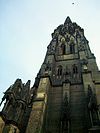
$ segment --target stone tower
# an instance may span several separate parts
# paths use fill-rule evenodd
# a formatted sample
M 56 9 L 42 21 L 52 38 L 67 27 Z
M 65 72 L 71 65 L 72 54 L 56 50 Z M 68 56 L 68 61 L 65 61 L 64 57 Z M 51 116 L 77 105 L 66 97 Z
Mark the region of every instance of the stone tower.
M 67 17 L 64 24 L 60 25 L 56 28 L 52 34 L 52 39 L 50 43 L 47 48 L 47 52 L 44 61 L 36 78 L 34 84 L 32 88 L 30 88 L 30 80 L 24 85 L 21 80 L 17 79 L 15 83 L 5 92 L 2 101 L 6 99 L 4 107 L 0 114 L 0 127 L 1 133 L 61 133 L 100 133 L 100 72 L 97 67 L 96 60 L 94 55 L 91 51 L 89 47 L 89 43 L 84 34 L 84 30 L 79 26 L 71 21 L 69 17 Z

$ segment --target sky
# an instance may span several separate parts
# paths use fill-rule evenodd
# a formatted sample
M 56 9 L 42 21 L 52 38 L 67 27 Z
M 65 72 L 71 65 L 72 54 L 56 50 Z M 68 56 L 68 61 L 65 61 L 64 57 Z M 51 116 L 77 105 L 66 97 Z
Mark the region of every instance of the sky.
M 51 34 L 54 30 L 55 28 L 61 24 L 63 24 L 67 16 L 70 16 L 71 20 L 79 25 L 84 29 L 85 35 L 89 43 L 90 48 L 96 57 L 97 64 L 100 69 L 100 0 L 0 0 L 0 49 L 1 47 L 0 54 L 0 100 L 3 96 L 3 94 L 10 85 L 14 83 L 14 82 L 17 78 L 21 78 L 24 83 L 28 81 L 26 80 L 31 80 L 31 87 L 33 84 L 36 76 L 44 60 L 47 48 L 52 38 L 51 39 Z

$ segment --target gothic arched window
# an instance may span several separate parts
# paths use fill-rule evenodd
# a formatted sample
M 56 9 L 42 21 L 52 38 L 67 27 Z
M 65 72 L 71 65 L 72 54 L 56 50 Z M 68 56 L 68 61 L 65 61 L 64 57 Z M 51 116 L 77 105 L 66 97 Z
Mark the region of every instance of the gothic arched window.
M 61 47 L 62 51 L 63 56 L 65 53 L 66 55 L 66 45 L 62 43 Z
M 74 44 L 71 44 L 70 47 L 70 52 L 71 54 L 75 53 L 75 48 Z
M 58 76 L 62 75 L 62 66 L 60 66 L 62 65 L 58 66 L 57 70 L 57 74 Z
M 76 65 L 74 63 L 73 67 L 73 71 L 74 75 L 76 73 L 78 73 L 78 69 Z

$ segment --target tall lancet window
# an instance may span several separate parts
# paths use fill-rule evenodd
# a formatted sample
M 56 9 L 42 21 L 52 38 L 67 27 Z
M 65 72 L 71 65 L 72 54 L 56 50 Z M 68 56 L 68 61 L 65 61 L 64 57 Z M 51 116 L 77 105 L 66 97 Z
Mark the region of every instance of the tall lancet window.
M 70 44 L 70 54 L 76 53 L 75 52 L 75 45 L 74 44 Z
M 66 50 L 65 39 L 63 36 L 61 39 L 61 46 L 62 54 L 65 55 L 66 54 Z
M 76 65 L 74 63 L 73 68 L 73 73 L 76 74 L 78 73 L 78 69 Z
M 62 75 L 62 66 L 60 66 L 62 65 L 58 66 L 57 71 L 57 75 L 60 76 Z
M 65 55 L 66 53 L 66 46 L 63 42 L 61 46 L 62 54 Z

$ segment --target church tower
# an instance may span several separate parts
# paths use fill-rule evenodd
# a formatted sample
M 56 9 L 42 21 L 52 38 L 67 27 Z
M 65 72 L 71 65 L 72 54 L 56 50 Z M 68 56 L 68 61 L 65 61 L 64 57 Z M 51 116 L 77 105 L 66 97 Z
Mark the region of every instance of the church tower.
M 89 43 L 84 34 L 84 30 L 80 26 L 75 23 L 71 21 L 69 17 L 67 17 L 64 23 L 60 25 L 56 28 L 52 34 L 52 39 L 50 43 L 47 48 L 47 52 L 43 63 L 35 80 L 35 82 L 32 88 L 30 88 L 30 80 L 24 85 L 21 80 L 17 79 L 15 83 L 5 92 L 2 101 L 6 99 L 4 107 L 0 114 L 0 127 L 1 133 L 61 133 L 100 133 L 100 71 L 99 71 L 96 63 L 96 59 L 94 55 L 91 51 L 89 47 Z

